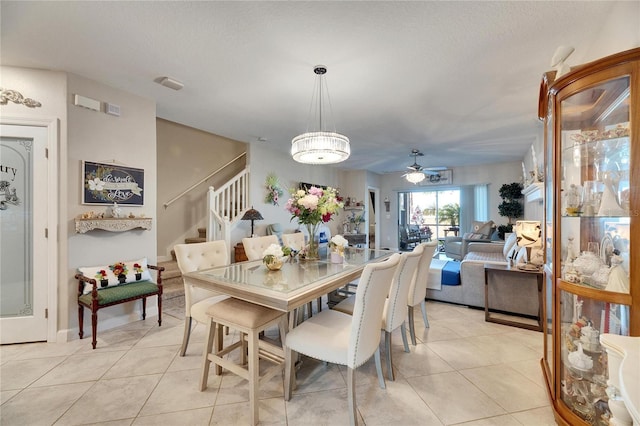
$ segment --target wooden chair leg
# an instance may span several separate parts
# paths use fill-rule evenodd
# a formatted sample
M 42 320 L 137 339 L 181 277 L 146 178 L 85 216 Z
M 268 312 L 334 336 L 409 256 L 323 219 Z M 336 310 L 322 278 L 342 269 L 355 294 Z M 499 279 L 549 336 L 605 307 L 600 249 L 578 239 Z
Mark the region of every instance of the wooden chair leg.
M 348 398 L 348 403 L 350 419 L 350 425 L 355 426 L 357 423 L 356 398 L 355 385 L 355 369 L 348 367 L 347 370 L 347 376 Z
M 205 343 L 203 351 L 202 362 L 201 376 L 200 383 L 200 391 L 204 391 L 207 387 L 208 377 L 210 365 L 211 361 L 210 362 L 209 355 L 213 347 L 215 330 L 216 330 L 216 325 L 211 320 L 207 325 L 207 330 Z
M 387 376 L 389 380 L 393 381 L 395 380 L 393 371 L 392 362 L 392 355 L 391 350 L 392 342 L 392 337 L 391 332 L 385 331 L 385 353 L 387 366 L 387 370 L 388 374 Z
M 414 307 L 409 305 L 408 310 L 408 318 L 410 334 L 412 344 L 415 346 L 417 345 L 416 338 L 415 328 L 414 313 Z
M 284 397 L 285 401 L 289 401 L 291 398 L 291 394 L 294 388 L 295 378 L 295 363 L 296 353 L 292 351 L 289 347 L 285 347 L 285 372 L 284 393 Z
M 379 383 L 380 388 L 385 389 L 386 387 L 384 376 L 382 371 L 381 362 L 380 349 L 379 351 L 379 347 L 374 354 L 375 363 L 376 367 Z
M 78 306 L 78 314 L 79 334 L 79 338 L 83 340 L 83 328 L 84 310 L 84 306 L 80 304 Z
M 219 353 L 223 348 L 223 326 L 220 324 L 215 324 L 214 322 L 215 326 L 215 354 Z M 222 366 L 215 364 L 215 375 L 222 375 Z
M 249 357 L 248 362 L 249 384 L 250 416 L 251 425 L 257 425 L 259 421 L 259 360 L 258 333 L 252 330 L 247 336 L 249 343 Z
M 185 320 L 185 324 L 183 337 L 182 348 L 181 346 L 180 356 L 184 358 L 186 351 L 190 337 L 191 330 L 192 324 L 192 317 L 186 317 Z
M 95 349 L 97 344 L 97 312 L 96 310 L 92 310 L 92 345 L 93 349 Z
M 404 322 L 401 325 L 401 336 L 403 341 L 404 351 L 407 353 L 411 352 L 410 351 L 406 334 L 406 326 Z
M 422 300 L 421 305 L 421 309 L 423 317 L 424 325 L 425 323 L 425 328 L 429 328 L 429 324 L 427 316 L 426 308 L 426 304 L 425 300 Z
M 145 320 L 146 318 L 146 297 L 142 298 L 142 319 Z
M 158 294 L 158 302 L 157 300 L 158 308 L 158 325 L 161 326 L 162 320 L 162 294 Z

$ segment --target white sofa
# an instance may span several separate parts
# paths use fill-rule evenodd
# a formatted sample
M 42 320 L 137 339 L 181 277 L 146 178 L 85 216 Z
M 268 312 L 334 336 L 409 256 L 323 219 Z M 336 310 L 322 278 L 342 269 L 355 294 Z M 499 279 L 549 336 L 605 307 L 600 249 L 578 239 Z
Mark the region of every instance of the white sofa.
M 513 254 L 522 253 L 515 244 L 515 234 L 502 243 L 471 243 L 467 254 L 460 264 L 460 272 L 461 286 L 442 285 L 440 290 L 427 288 L 427 299 L 460 304 L 484 309 L 485 303 L 485 283 L 484 264 L 507 264 L 507 256 L 517 257 Z M 517 275 L 509 275 L 509 281 L 495 283 L 492 289 L 491 304 L 488 309 L 535 317 L 538 315 L 538 298 L 537 287 L 530 285 L 522 285 L 524 280 L 530 280 L 530 276 L 528 277 L 523 274 L 522 279 Z

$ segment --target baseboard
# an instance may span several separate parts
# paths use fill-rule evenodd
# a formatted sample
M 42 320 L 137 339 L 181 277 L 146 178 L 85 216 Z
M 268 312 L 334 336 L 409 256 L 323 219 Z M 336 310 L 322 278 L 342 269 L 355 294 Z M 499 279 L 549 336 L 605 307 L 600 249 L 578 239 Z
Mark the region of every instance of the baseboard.
M 142 320 L 142 311 L 137 311 L 137 310 L 126 315 L 108 318 L 98 319 L 98 337 L 102 333 L 118 327 Z M 75 326 L 74 328 L 61 330 L 57 331 L 57 342 L 60 343 L 68 342 L 74 340 L 79 340 L 79 327 Z M 84 335 L 83 340 L 87 340 L 87 338 L 92 336 L 91 321 L 90 315 L 85 315 L 84 324 Z M 157 317 L 158 313 L 157 305 L 155 306 L 151 306 L 147 305 L 146 314 L 146 321 L 153 317 Z

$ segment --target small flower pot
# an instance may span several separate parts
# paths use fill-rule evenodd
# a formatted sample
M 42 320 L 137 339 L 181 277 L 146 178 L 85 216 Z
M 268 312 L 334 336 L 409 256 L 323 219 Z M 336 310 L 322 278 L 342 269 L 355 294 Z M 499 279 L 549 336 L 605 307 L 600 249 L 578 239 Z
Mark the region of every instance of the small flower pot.
M 135 278 L 137 281 L 141 280 L 142 273 L 141 275 L 141 273 L 137 273 L 135 274 Z
M 108 286 L 108 279 L 101 279 L 100 282 L 100 287 L 102 287 L 103 288 Z
M 339 253 L 335 252 L 331 252 L 330 255 L 330 257 L 331 263 L 338 264 L 340 264 L 344 262 L 344 256 L 343 256 Z
M 123 284 L 124 283 L 126 282 L 126 275 L 122 274 L 120 274 L 119 276 L 118 274 L 118 279 L 119 283 Z

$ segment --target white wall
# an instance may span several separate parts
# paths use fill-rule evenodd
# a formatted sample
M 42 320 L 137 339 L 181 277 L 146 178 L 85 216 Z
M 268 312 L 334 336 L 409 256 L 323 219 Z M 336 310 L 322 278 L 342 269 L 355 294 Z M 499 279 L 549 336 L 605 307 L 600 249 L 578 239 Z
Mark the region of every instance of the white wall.
M 210 185 L 217 189 L 238 173 L 245 168 L 246 157 L 242 157 L 165 208 L 164 204 L 183 192 L 247 150 L 248 145 L 243 143 L 162 119 L 156 119 L 157 136 L 158 190 L 158 203 L 156 211 L 158 228 L 158 242 L 157 255 L 163 261 L 171 258 L 171 251 L 175 244 L 184 243 L 185 238 L 193 238 L 198 236 L 197 227 L 206 227 L 207 211 L 207 192 Z
M 584 62 L 590 62 L 609 55 L 634 48 L 640 47 L 640 26 L 637 24 L 640 19 L 640 2 L 636 1 L 628 1 L 624 2 L 615 2 L 610 15 L 603 17 L 603 23 L 598 37 L 594 37 L 595 41 L 585 54 Z M 571 65 L 577 65 L 569 58 L 567 62 Z
M 24 96 L 40 102 L 43 106 L 36 108 L 28 108 L 22 105 L 10 102 L 0 107 L 3 120 L 14 118 L 58 120 L 58 133 L 57 146 L 53 147 L 57 152 L 50 157 L 57 159 L 57 163 L 50 166 L 58 168 L 58 180 L 57 184 L 59 195 L 57 209 L 58 220 L 57 235 L 53 229 L 49 236 L 59 239 L 55 251 L 47 254 L 52 257 L 55 264 L 55 271 L 52 285 L 57 286 L 57 306 L 49 307 L 51 312 L 56 312 L 56 331 L 67 324 L 69 315 L 69 304 L 66 297 L 68 289 L 68 275 L 66 267 L 67 261 L 67 226 L 66 213 L 67 207 L 65 202 L 67 191 L 66 184 L 67 122 L 66 99 L 67 75 L 62 72 L 55 72 L 22 68 L 1 66 L 0 71 L 0 86 L 4 89 L 16 90 Z
M 251 169 L 250 182 L 250 195 L 254 208 L 262 214 L 264 220 L 255 222 L 255 235 L 266 235 L 266 227 L 271 224 L 278 223 L 282 225 L 284 232 L 291 232 L 298 227 L 297 222 L 291 220 L 291 215 L 284 208 L 289 196 L 289 189 L 297 188 L 299 181 L 340 188 L 342 195 L 346 194 L 341 187 L 343 172 L 333 166 L 309 165 L 297 163 L 289 156 L 283 155 L 281 151 L 270 149 L 268 143 L 251 143 L 249 149 L 249 161 Z M 266 194 L 265 183 L 266 176 L 270 173 L 275 173 L 284 191 L 278 207 L 264 202 Z M 232 245 L 251 234 L 249 221 L 242 221 L 232 234 Z M 337 231 L 341 220 L 337 218 L 328 223 L 333 236 Z
M 67 278 L 63 283 L 61 298 L 68 301 L 69 319 L 60 324 L 61 329 L 67 328 L 73 337 L 77 324 L 77 310 L 74 275 L 77 267 L 101 265 L 147 257 L 150 264 L 156 264 L 156 241 L 157 223 L 155 219 L 151 230 L 135 230 L 116 233 L 98 230 L 80 234 L 75 233 L 74 218 L 88 211 L 106 211 L 106 206 L 95 206 L 82 205 L 82 179 L 81 160 L 119 164 L 144 169 L 144 205 L 140 207 L 123 207 L 124 213 L 144 214 L 148 217 L 155 217 L 157 184 L 156 147 L 156 110 L 154 101 L 133 95 L 76 75 L 69 74 L 67 93 L 68 127 L 67 186 L 68 196 L 66 201 L 68 213 L 64 219 L 68 224 L 68 251 Z M 141 306 L 139 302 L 116 306 L 100 311 L 99 329 L 108 328 L 140 318 Z M 121 116 L 117 117 L 75 106 L 71 102 L 75 93 L 104 102 L 120 105 Z M 157 310 L 155 297 L 147 301 L 147 314 L 153 315 Z M 86 321 L 90 318 L 85 311 L 85 335 L 90 334 Z
M 397 193 L 403 191 L 417 191 L 452 188 L 464 185 L 488 184 L 489 200 L 489 219 L 498 224 L 507 224 L 507 218 L 500 217 L 497 206 L 502 202 L 498 192 L 503 183 L 522 182 L 522 167 L 521 162 L 510 162 L 506 163 L 491 164 L 453 168 L 453 185 L 415 185 L 408 182 L 402 177 L 402 173 L 387 174 L 381 177 L 381 188 L 380 199 L 388 197 L 390 201 L 390 213 L 381 213 L 380 228 L 381 237 L 380 242 L 381 247 L 397 247 L 398 229 L 397 230 L 398 216 Z

